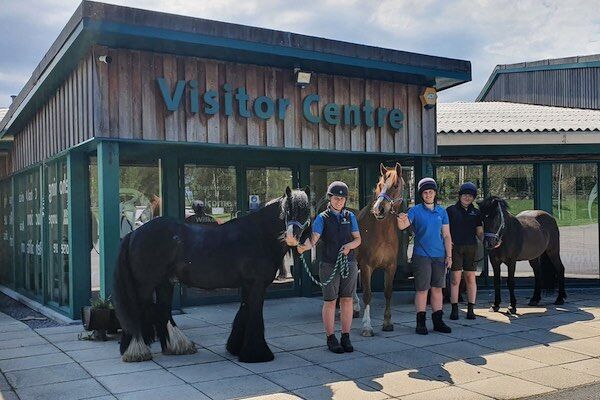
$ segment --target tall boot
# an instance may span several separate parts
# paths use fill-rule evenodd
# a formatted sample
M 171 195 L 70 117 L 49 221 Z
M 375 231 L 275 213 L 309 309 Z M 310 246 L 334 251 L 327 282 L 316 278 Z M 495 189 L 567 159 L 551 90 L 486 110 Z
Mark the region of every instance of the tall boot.
M 417 313 L 416 326 L 416 330 L 415 330 L 417 334 L 425 335 L 429 333 L 428 332 L 426 325 L 426 312 L 419 312 Z
M 434 327 L 434 331 L 436 331 L 444 333 L 451 333 L 451 328 L 444 323 L 442 319 L 443 314 L 443 310 L 438 310 L 432 314 L 432 318 Z
M 468 309 L 466 318 L 470 320 L 472 320 L 476 319 L 476 317 L 474 313 L 474 303 L 468 303 Z
M 450 319 L 453 320 L 457 320 L 459 319 L 458 314 L 458 303 L 453 303 L 451 304 L 452 310 L 451 309 Z

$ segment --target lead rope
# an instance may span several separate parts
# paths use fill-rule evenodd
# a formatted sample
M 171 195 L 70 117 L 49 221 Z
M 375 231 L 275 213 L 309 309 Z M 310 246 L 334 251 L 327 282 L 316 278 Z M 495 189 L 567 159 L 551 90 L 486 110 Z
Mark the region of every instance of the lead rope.
M 301 261 L 303 265 L 305 271 L 313 283 L 323 288 L 327 286 L 331 283 L 334 278 L 336 273 L 339 271 L 341 278 L 344 279 L 348 278 L 349 274 L 348 256 L 341 251 L 338 254 L 334 268 L 331 274 L 325 282 L 320 282 L 314 278 L 311 271 L 309 266 L 304 257 L 300 256 Z

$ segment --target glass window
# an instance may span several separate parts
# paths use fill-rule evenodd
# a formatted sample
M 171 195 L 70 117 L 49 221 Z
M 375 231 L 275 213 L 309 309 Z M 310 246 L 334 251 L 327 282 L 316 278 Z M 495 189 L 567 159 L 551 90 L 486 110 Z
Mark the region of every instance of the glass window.
M 185 215 L 186 219 L 194 214 L 192 207 L 194 201 L 202 201 L 204 204 L 204 212 L 213 218 L 219 223 L 224 223 L 237 216 L 237 192 L 236 171 L 235 167 L 231 166 L 220 167 L 210 166 L 186 165 L 184 170 L 185 192 Z
M 10 179 L 6 179 L 0 182 L 0 283 L 12 287 L 14 283 L 13 254 L 13 245 L 14 241 L 13 234 L 12 195 L 12 185 Z
M 120 187 L 119 191 L 120 201 L 120 236 L 123 237 L 128 233 L 154 218 L 162 215 L 162 210 L 160 186 L 160 170 L 159 163 L 142 164 L 122 162 L 120 169 Z
M 497 164 L 488 166 L 489 195 L 496 195 L 506 200 L 510 208 L 511 215 L 516 215 L 522 211 L 534 209 L 534 189 L 533 164 Z M 528 261 L 518 261 L 516 267 L 515 276 L 520 277 L 533 277 L 533 272 Z M 503 265 L 501 269 L 502 277 L 507 276 L 507 268 Z M 489 271 L 489 275 L 492 276 L 493 272 L 490 265 Z
M 358 212 L 360 207 L 359 198 L 359 173 L 357 167 L 320 166 L 310 166 L 311 209 L 314 217 L 318 213 L 326 209 L 328 203 L 327 190 L 328 185 L 334 181 L 341 181 L 347 184 L 349 188 L 349 196 L 345 206 L 354 211 Z
M 41 232 L 42 217 L 40 207 L 40 172 L 37 168 L 14 177 L 17 197 L 15 221 L 17 227 L 16 232 L 16 248 L 17 288 L 24 290 L 34 297 L 41 298 L 42 294 L 42 253 Z
M 439 186 L 438 203 L 445 207 L 452 205 L 458 200 L 458 192 L 461 185 L 466 182 L 472 182 L 478 187 L 478 197 L 483 197 L 483 189 L 482 185 L 483 179 L 483 169 L 481 165 L 476 165 L 462 166 L 454 165 L 452 166 L 437 166 L 436 171 L 436 180 Z
M 255 211 L 262 207 L 270 200 L 280 197 L 285 193 L 286 187 L 294 188 L 292 170 L 288 168 L 264 167 L 266 168 L 250 168 L 246 171 L 248 207 L 249 212 Z
M 598 210 L 598 188 L 597 165 L 593 163 L 581 164 L 553 164 L 552 194 L 553 206 L 553 214 L 558 223 L 560 232 L 561 258 L 565 268 L 566 276 L 573 278 L 598 278 L 599 271 Z
M 67 163 L 63 160 L 46 165 L 46 182 L 47 186 L 46 199 L 48 230 L 48 239 L 47 256 L 48 272 L 47 276 L 48 300 L 60 306 L 69 306 L 69 252 L 68 231 L 69 227 L 68 212 L 68 195 L 69 185 L 67 177 Z

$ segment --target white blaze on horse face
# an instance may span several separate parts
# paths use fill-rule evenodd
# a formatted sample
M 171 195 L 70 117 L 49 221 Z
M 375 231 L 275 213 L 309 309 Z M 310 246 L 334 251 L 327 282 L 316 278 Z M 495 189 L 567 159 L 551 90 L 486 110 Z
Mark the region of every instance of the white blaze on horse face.
M 388 180 L 385 180 L 383 186 L 383 187 L 372 208 L 372 212 L 375 216 L 379 216 L 380 215 L 379 210 L 381 204 L 383 200 L 383 199 L 382 195 L 387 194 L 387 189 L 388 191 L 389 184 Z

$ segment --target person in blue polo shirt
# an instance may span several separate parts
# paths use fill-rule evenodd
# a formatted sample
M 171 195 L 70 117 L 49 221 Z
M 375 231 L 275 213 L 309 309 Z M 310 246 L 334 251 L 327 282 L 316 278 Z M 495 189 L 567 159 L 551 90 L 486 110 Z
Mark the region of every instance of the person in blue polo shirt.
M 409 209 L 407 213 L 400 213 L 398 219 L 398 228 L 403 230 L 411 226 L 414 234 L 414 244 L 412 260 L 413 275 L 416 293 L 415 298 L 415 306 L 417 314 L 416 334 L 427 334 L 426 319 L 427 292 L 431 291 L 430 298 L 434 330 L 445 333 L 451 333 L 451 328 L 444 323 L 442 317 L 443 296 L 442 291 L 446 283 L 446 274 L 452 263 L 452 245 L 448 215 L 443 207 L 436 204 L 437 184 L 433 178 L 422 178 L 418 184 L 418 192 L 423 202 Z
M 349 336 L 353 315 L 353 295 L 356 287 L 358 268 L 353 249 L 357 248 L 361 244 L 361 239 L 358 225 L 355 215 L 344 208 L 348 195 L 348 187 L 344 182 L 336 181 L 329 185 L 327 192 L 330 201 L 327 209 L 318 215 L 313 222 L 312 237 L 302 245 L 297 247 L 300 254 L 316 245 L 319 240 L 323 240 L 323 250 L 319 267 L 319 275 L 321 282 L 327 280 L 332 274 L 339 252 L 343 252 L 348 258 L 349 273 L 347 278 L 342 278 L 338 271 L 331 282 L 322 289 L 324 301 L 322 312 L 322 316 L 327 338 L 327 345 L 329 350 L 335 353 L 353 352 L 353 348 Z M 342 332 L 340 345 L 335 335 L 335 321 L 336 301 L 339 297 L 340 303 Z

